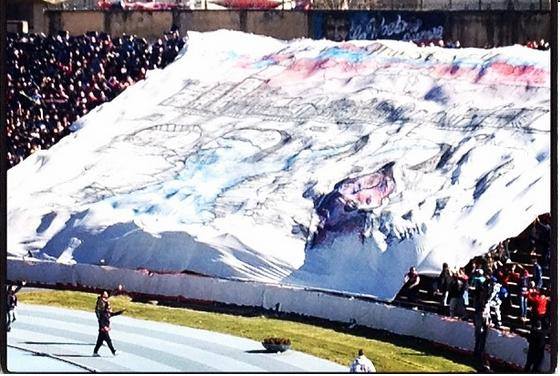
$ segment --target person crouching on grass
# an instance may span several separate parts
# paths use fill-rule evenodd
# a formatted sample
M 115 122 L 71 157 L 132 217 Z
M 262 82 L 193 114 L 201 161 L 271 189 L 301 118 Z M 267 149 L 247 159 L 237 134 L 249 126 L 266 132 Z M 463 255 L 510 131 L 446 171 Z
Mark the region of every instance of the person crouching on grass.
M 106 342 L 113 355 L 116 355 L 117 352 L 113 346 L 109 333 L 110 329 L 110 318 L 122 314 L 125 310 L 118 311 L 113 313 L 109 301 L 109 295 L 107 291 L 104 291 L 98 299 L 96 308 L 96 312 L 98 319 L 99 328 L 99 332 L 96 344 L 94 349 L 93 356 L 99 357 L 98 351 L 101 346 L 103 342 Z

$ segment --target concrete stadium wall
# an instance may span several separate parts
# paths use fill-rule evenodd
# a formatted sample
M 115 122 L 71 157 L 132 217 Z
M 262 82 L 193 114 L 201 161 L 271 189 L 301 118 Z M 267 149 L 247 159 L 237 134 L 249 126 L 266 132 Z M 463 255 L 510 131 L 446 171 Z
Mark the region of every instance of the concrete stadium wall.
M 173 21 L 172 12 L 106 12 L 104 18 L 105 26 L 104 30 L 115 37 L 124 33 L 131 35 L 141 35 L 149 39 L 153 39 L 159 37 L 165 32 L 169 31 Z
M 378 302 L 368 301 L 348 296 L 336 295 L 328 292 L 288 286 L 218 279 L 184 274 L 151 274 L 147 272 L 84 264 L 67 265 L 51 262 L 26 261 L 17 259 L 7 259 L 7 279 L 14 281 L 21 280 L 48 285 L 62 285 L 90 287 L 113 290 L 118 284 L 123 284 L 126 291 L 151 295 L 157 297 L 177 297 L 268 309 L 274 309 L 278 303 L 281 311 L 346 323 L 355 320 L 357 324 L 372 328 L 385 330 L 398 334 L 421 338 L 453 348 L 466 353 L 471 353 L 474 346 L 473 327 L 471 323 L 458 321 L 434 314 L 402 308 Z M 526 338 L 513 334 L 507 334 L 491 329 L 488 336 L 486 350 L 491 357 L 518 367 L 524 367 L 528 345 Z M 550 369 L 550 353 L 546 353 L 543 369 Z
M 46 32 L 48 29 L 48 20 L 43 11 L 43 4 L 37 1 L 21 0 L 12 0 L 7 2 L 6 7 L 6 17 L 8 21 L 26 21 L 28 24 L 28 31 L 37 33 L 42 32 Z
M 7 21 L 6 28 L 7 32 L 16 33 L 28 33 L 29 31 L 29 25 L 27 21 L 18 21 L 12 20 L 14 21 Z
M 75 11 L 69 12 L 60 13 L 60 20 L 51 20 L 54 22 L 60 22 L 60 24 L 56 26 L 58 30 L 71 30 L 71 34 L 82 34 L 88 31 L 103 30 L 105 26 L 103 13 L 99 12 L 85 11 Z
M 152 39 L 169 30 L 173 25 L 177 26 L 183 35 L 190 31 L 211 31 L 221 29 L 238 30 L 261 35 L 266 35 L 285 40 L 306 37 L 317 39 L 330 38 L 329 31 L 333 29 L 332 20 L 341 24 L 351 39 L 361 39 L 384 38 L 402 40 L 421 40 L 431 37 L 454 41 L 459 40 L 464 47 L 480 47 L 524 43 L 528 40 L 551 39 L 550 31 L 551 13 L 547 11 L 440 11 L 410 11 L 416 3 L 421 3 L 423 8 L 430 4 L 429 0 L 408 1 L 399 3 L 408 10 L 366 11 L 313 11 L 309 12 L 291 11 L 206 11 L 202 10 L 190 11 L 134 12 L 113 11 L 109 12 L 93 11 L 47 11 L 44 17 L 47 21 L 43 23 L 48 32 L 67 30 L 74 35 L 93 30 L 108 32 L 112 35 L 133 34 Z M 488 6 L 496 7 L 504 1 L 488 0 Z M 477 2 L 470 0 L 464 3 L 467 8 L 472 4 Z M 34 21 L 39 26 L 42 21 Z M 38 31 L 36 26 L 32 31 Z
M 551 42 L 551 37 L 550 33 L 552 20 L 550 14 L 538 12 L 482 12 L 470 13 L 466 12 L 462 15 L 454 14 L 450 14 L 446 24 L 444 34 L 452 40 L 467 41 L 469 43 L 462 43 L 466 46 L 505 45 L 511 45 L 517 43 L 524 43 L 528 40 L 539 40 L 542 38 Z
M 469 10 L 546 10 L 551 8 L 550 0 L 349 0 L 348 2 L 352 5 L 352 9 L 391 10 Z M 314 5 L 315 9 L 333 9 L 329 5 L 337 1 L 329 0 L 314 0 Z
M 270 36 L 280 39 L 287 40 L 304 37 L 308 37 L 308 17 L 306 13 L 289 11 L 284 12 L 280 11 L 253 11 L 247 13 L 246 28 L 243 30 L 251 33 Z
M 242 30 L 240 12 L 222 11 L 186 11 L 182 12 L 178 12 L 178 21 L 176 24 L 184 36 L 190 30 L 203 32 L 208 31 L 213 31 L 221 29 L 238 30 Z
M 551 20 L 550 13 L 542 12 L 494 11 L 490 12 L 470 11 L 455 11 L 451 12 L 441 11 L 418 12 L 406 11 L 347 11 L 341 12 L 317 11 L 310 14 L 310 38 L 319 39 L 325 38 L 334 40 L 355 39 L 385 39 L 421 41 L 430 41 L 442 39 L 446 41 L 460 41 L 462 46 L 469 47 L 499 46 L 525 43 L 528 40 L 538 40 L 543 39 L 550 41 L 550 24 Z

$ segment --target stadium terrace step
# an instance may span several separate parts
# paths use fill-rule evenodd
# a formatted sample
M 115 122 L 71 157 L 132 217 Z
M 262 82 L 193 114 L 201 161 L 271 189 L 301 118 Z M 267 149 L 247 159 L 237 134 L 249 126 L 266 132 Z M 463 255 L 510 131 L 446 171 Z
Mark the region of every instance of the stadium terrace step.
M 432 300 L 418 299 L 417 301 L 421 302 L 423 304 L 432 306 L 440 308 L 444 306 L 441 305 L 441 302 Z
M 529 335 L 530 334 L 530 330 L 517 327 L 519 328 L 514 328 L 514 332 L 520 335 L 525 337 Z

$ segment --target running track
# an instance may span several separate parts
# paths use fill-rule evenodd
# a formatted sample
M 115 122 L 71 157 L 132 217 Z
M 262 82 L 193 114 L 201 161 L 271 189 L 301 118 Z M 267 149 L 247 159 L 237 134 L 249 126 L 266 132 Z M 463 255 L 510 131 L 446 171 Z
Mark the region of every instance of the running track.
M 348 368 L 322 359 L 291 350 L 284 353 L 266 353 L 259 342 L 223 334 L 162 323 L 135 319 L 121 315 L 112 319 L 111 337 L 118 354 L 114 357 L 105 345 L 99 351 L 101 357 L 91 357 L 97 336 L 97 321 L 94 313 L 50 307 L 20 304 L 16 312 L 17 319 L 8 335 L 8 349 L 7 366 L 9 371 L 34 373 L 41 372 L 187 372 L 288 372 L 292 373 L 311 372 L 348 372 Z

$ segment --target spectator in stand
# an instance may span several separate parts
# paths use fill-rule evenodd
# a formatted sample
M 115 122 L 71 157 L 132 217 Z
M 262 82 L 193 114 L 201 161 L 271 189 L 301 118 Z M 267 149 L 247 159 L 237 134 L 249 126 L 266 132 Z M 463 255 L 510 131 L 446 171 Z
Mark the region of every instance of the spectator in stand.
M 491 268 L 492 272 L 493 275 L 497 277 L 499 272 L 502 271 L 502 273 L 505 266 L 503 262 L 501 261 L 499 256 L 497 255 L 493 255 L 495 256 L 491 256 L 492 260 Z
M 530 291 L 527 298 L 530 305 L 531 305 L 532 315 L 531 325 L 534 326 L 539 322 L 542 323 L 545 328 L 548 328 L 547 312 L 550 299 L 546 294 L 546 289 L 542 288 L 538 291 Z
M 507 242 L 500 242 L 496 250 L 498 259 L 504 265 L 509 258 L 510 257 L 507 245 Z
M 466 314 L 463 296 L 465 290 L 467 285 L 466 281 L 462 278 L 459 278 L 459 273 L 452 273 L 452 279 L 449 285 L 450 312 L 450 317 L 455 317 L 457 316 L 462 319 L 465 318 L 465 314 Z
M 525 269 L 523 269 L 522 274 L 519 281 L 520 293 L 520 312 L 521 320 L 523 321 L 527 320 L 527 300 L 531 283 L 532 283 L 534 287 L 534 281 L 530 281 L 530 277 L 529 272 Z
M 542 215 L 537 217 L 533 224 L 534 228 L 532 234 L 532 238 L 531 240 L 536 247 L 540 250 L 541 256 L 541 261 L 544 266 L 548 266 L 550 262 L 551 234 L 550 217 L 546 215 Z
M 501 269 L 498 274 L 500 281 L 502 285 L 507 286 L 509 282 L 518 283 L 520 280 L 521 276 L 519 272 L 516 271 L 520 269 L 517 264 L 513 263 L 508 259 L 505 266 L 506 267 Z
M 476 270 L 480 269 L 480 262 L 475 258 L 476 259 L 472 259 L 470 263 L 467 266 L 465 270 L 466 273 L 469 278 L 469 282 L 471 281 L 475 274 Z
M 505 294 L 501 294 L 505 296 L 502 303 L 506 310 L 512 305 L 511 299 L 511 295 L 509 293 L 510 288 L 509 283 L 519 284 L 521 278 L 520 273 L 516 270 L 522 270 L 516 265 L 518 264 L 513 263 L 508 259 L 506 262 L 505 267 L 498 273 L 500 283 L 502 284 L 502 289 L 506 290 Z
M 544 39 L 541 39 L 538 43 L 536 40 L 528 41 L 525 46 L 533 49 L 544 50 L 548 50 L 550 47 L 549 43 L 544 41 Z
M 7 156 L 9 168 L 14 166 L 35 151 L 48 148 L 70 132 L 70 125 L 75 121 L 103 102 L 110 101 L 126 88 L 135 82 L 145 78 L 148 69 L 162 68 L 173 61 L 185 42 L 176 31 L 164 34 L 156 48 L 151 48 L 146 40 L 131 36 L 112 37 L 104 32 L 91 32 L 78 36 L 71 36 L 67 31 L 47 36 L 43 34 L 8 34 L 6 42 L 6 114 Z
M 491 252 L 489 252 L 483 257 L 482 262 L 482 267 L 486 274 L 492 274 L 494 270 L 494 260 Z
M 462 291 L 462 296 L 463 304 L 465 308 L 465 313 L 464 318 L 466 318 L 466 308 L 469 304 L 469 278 L 465 271 L 464 267 L 460 267 L 458 271 L 457 276 L 462 282 L 463 283 L 462 287 L 463 293 Z
M 419 289 L 420 277 L 416 270 L 414 266 L 409 268 L 409 272 L 405 274 L 404 279 L 404 284 L 403 289 L 405 294 L 410 302 L 416 301 L 417 294 Z
M 496 277 L 491 277 L 491 281 L 489 291 L 489 299 L 487 305 L 490 314 L 494 313 L 495 319 L 495 325 L 498 330 L 502 326 L 501 315 L 501 307 L 502 301 L 505 297 L 502 292 L 502 285 L 498 281 Z
M 449 304 L 448 298 L 449 292 L 449 286 L 453 278 L 451 272 L 447 263 L 443 263 L 441 272 L 438 278 L 437 283 L 436 293 L 440 293 L 443 294 L 442 299 L 442 305 L 446 308 Z
M 533 373 L 542 371 L 540 369 L 544 356 L 546 340 L 546 332 L 542 326 L 541 322 L 537 322 L 531 330 L 528 340 L 529 345 L 527 353 L 527 360 L 524 369 L 525 372 L 531 372 Z
M 531 259 L 532 259 L 533 270 L 533 274 L 532 278 L 535 283 L 536 287 L 536 288 L 540 289 L 541 288 L 543 284 L 542 277 L 542 267 L 539 265 L 536 254 L 533 254 Z
M 485 277 L 482 269 L 477 269 L 474 274 L 471 284 L 474 289 L 473 294 L 473 302 L 474 308 L 476 313 L 481 313 L 483 310 L 486 304 L 488 296 L 488 291 L 487 284 L 488 286 L 487 278 Z

